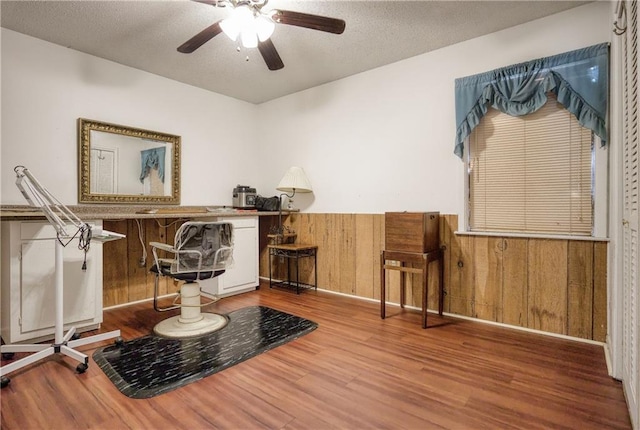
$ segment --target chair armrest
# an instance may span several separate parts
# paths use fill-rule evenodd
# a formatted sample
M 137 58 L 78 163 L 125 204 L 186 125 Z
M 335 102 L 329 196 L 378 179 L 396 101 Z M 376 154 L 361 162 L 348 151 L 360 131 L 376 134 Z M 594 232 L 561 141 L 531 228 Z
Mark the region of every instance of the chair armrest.
M 176 252 L 175 248 L 172 246 L 164 243 L 154 242 L 150 242 L 150 246 L 152 246 L 154 248 L 158 248 L 158 249 L 170 252 Z
M 175 255 L 176 251 L 173 246 L 169 245 L 165 243 L 154 242 L 150 242 L 150 246 L 152 247 L 152 252 L 154 260 L 155 265 L 158 269 L 159 273 L 161 273 L 162 262 L 170 261 L 170 259 L 162 258 L 158 257 L 158 251 L 165 251 Z
M 178 262 L 177 273 L 189 272 L 198 272 L 202 271 L 203 259 L 203 254 L 201 250 L 195 249 L 181 249 L 176 251 L 177 258 Z M 192 259 L 197 259 L 197 267 L 191 267 L 185 268 L 182 266 L 181 257 L 188 257 Z
M 215 270 L 223 270 L 231 268 L 234 264 L 233 253 L 233 247 L 225 246 L 221 246 L 216 252 L 214 260 L 214 264 Z

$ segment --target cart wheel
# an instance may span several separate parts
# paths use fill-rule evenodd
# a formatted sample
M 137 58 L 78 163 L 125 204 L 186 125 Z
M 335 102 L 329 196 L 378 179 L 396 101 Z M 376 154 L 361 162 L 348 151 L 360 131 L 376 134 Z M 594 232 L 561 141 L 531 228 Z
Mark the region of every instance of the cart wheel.
M 83 363 L 81 363 L 76 367 L 76 371 L 80 374 L 84 373 L 88 368 L 88 365 Z
M 6 353 L 2 353 L 2 358 L 6 360 L 11 360 L 13 359 L 15 354 L 12 352 L 8 352 Z
M 0 379 L 0 388 L 4 388 L 8 386 L 10 384 L 10 380 L 8 377 L 2 376 Z

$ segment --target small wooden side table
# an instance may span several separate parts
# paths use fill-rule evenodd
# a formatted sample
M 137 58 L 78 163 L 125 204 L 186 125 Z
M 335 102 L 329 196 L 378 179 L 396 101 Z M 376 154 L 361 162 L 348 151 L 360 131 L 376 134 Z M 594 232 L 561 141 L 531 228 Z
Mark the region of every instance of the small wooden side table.
M 270 259 L 269 264 L 269 269 L 270 289 L 274 286 L 295 287 L 296 293 L 299 294 L 301 285 L 304 287 L 311 287 L 317 290 L 317 250 L 318 246 L 315 245 L 291 243 L 292 244 L 284 244 L 268 245 Z M 314 264 L 314 285 L 301 284 L 299 278 L 299 260 L 302 258 L 309 258 L 313 256 Z M 271 257 L 282 257 L 287 259 L 287 279 L 279 282 L 274 282 L 272 276 L 272 270 Z M 291 273 L 291 260 L 295 261 L 296 277 L 295 281 L 290 279 Z
M 405 297 L 405 273 L 417 273 L 422 274 L 422 327 L 427 329 L 427 312 L 428 282 L 429 264 L 433 261 L 440 260 L 439 269 L 439 304 L 438 311 L 441 316 L 443 312 L 444 296 L 443 273 L 443 254 L 442 250 L 438 249 L 433 251 L 425 253 L 417 253 L 383 250 L 381 256 L 381 318 L 385 320 L 386 302 L 386 289 L 385 270 L 397 270 L 401 272 L 400 287 L 400 306 L 404 309 Z M 387 261 L 395 261 L 400 262 L 400 265 L 394 265 L 386 264 Z M 405 263 L 420 265 L 420 267 L 405 267 Z

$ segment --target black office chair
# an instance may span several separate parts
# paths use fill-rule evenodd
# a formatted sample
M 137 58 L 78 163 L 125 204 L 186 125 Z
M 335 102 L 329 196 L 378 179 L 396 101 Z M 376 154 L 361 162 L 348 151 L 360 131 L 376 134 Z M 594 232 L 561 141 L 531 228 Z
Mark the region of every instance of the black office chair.
M 220 275 L 233 264 L 233 225 L 228 222 L 202 222 L 188 221 L 181 225 L 175 235 L 174 246 L 156 242 L 151 242 L 154 259 L 154 264 L 150 270 L 156 274 L 154 293 L 154 308 L 158 311 L 166 311 L 179 308 L 181 314 L 161 321 L 154 328 L 154 332 L 159 335 L 176 338 L 201 335 L 223 328 L 227 323 L 227 319 L 223 315 L 201 312 L 201 308 L 217 300 L 201 303 L 201 291 L 197 281 L 210 279 Z M 184 282 L 171 307 L 160 307 L 158 303 L 159 289 L 159 280 L 162 275 Z M 171 258 L 163 258 L 158 255 L 162 250 Z

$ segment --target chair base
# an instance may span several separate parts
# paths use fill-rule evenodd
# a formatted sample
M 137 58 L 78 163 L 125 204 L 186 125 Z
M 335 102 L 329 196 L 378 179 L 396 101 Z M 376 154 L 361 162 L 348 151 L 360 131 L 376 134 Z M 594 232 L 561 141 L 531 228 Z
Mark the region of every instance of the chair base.
M 160 336 L 174 338 L 178 338 L 198 336 L 211 333 L 225 327 L 229 320 L 223 315 L 208 313 L 200 313 L 201 318 L 195 321 L 191 321 L 185 322 L 181 315 L 174 316 L 166 319 L 157 324 L 154 328 L 154 333 Z

